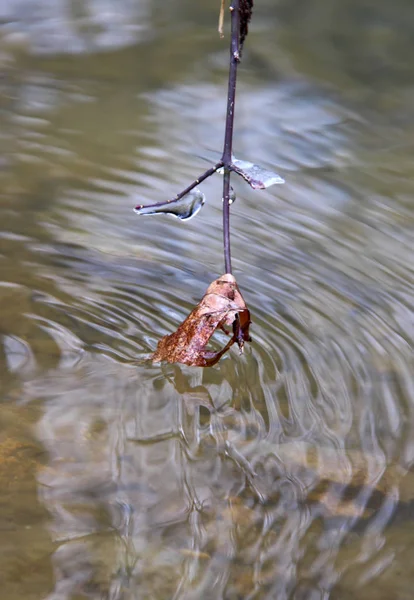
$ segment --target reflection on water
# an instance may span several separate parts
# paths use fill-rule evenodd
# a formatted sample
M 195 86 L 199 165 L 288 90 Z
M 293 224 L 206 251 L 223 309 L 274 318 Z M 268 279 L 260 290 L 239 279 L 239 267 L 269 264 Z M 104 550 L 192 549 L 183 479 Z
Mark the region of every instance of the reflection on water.
M 169 199 L 191 182 L 222 143 L 227 69 L 227 45 L 215 37 L 217 3 L 174 2 L 165 14 L 158 2 L 124 3 L 114 20 L 106 3 L 55 2 L 59 18 L 40 18 L 49 2 L 37 0 L 39 10 L 33 18 L 6 1 L 0 29 L 1 89 L 0 376 L 1 582 L 6 598 L 62 600 L 83 598 L 228 599 L 411 598 L 414 482 L 412 466 L 414 295 L 413 94 L 403 58 L 413 50 L 409 32 L 410 4 L 375 2 L 375 19 L 370 2 L 319 2 L 262 3 L 255 15 L 240 72 L 235 151 L 237 156 L 281 173 L 287 183 L 258 193 L 240 180 L 233 181 L 238 200 L 232 207 L 232 235 L 235 275 L 253 316 L 252 342 L 243 357 L 232 351 L 216 367 L 204 370 L 175 365 L 154 366 L 146 361 L 160 337 L 174 330 L 221 271 L 221 194 L 219 174 L 200 186 L 207 199 L 202 212 L 187 224 L 165 216 L 146 220 L 133 214 L 134 206 Z

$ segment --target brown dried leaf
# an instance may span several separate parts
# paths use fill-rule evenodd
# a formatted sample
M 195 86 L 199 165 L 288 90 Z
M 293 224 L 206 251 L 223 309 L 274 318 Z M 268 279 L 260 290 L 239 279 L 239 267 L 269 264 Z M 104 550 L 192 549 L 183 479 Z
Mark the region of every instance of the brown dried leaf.
M 236 341 L 242 353 L 245 341 L 250 341 L 249 331 L 250 314 L 238 287 L 234 276 L 230 274 L 225 274 L 211 283 L 202 299 L 175 332 L 162 338 L 152 356 L 154 362 L 166 361 L 172 363 L 181 363 L 193 366 L 213 366 Z M 227 333 L 225 326 L 232 326 L 233 332 L 232 338 L 220 352 L 214 352 L 206 350 L 206 346 L 216 329 L 221 329 Z

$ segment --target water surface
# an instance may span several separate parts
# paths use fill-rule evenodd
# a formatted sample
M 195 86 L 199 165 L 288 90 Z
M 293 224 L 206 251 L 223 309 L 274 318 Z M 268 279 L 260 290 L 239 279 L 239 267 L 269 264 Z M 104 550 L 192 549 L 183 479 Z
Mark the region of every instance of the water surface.
M 222 144 L 227 71 L 227 43 L 216 36 L 217 2 L 156 2 L 120 2 L 117 14 L 106 2 L 72 3 L 36 0 L 28 13 L 21 2 L 4 4 L 0 33 L 1 85 L 0 380 L 0 582 L 7 599 L 253 599 L 406 599 L 412 596 L 413 505 L 414 309 L 414 144 L 412 11 L 408 2 L 263 2 L 257 7 L 241 66 L 237 100 L 235 149 L 238 156 L 278 171 L 287 184 L 255 192 L 239 179 L 233 183 L 238 197 L 231 209 L 234 272 L 252 314 L 252 343 L 241 357 L 234 348 L 214 369 L 149 364 L 147 358 L 161 336 L 172 332 L 199 300 L 210 282 L 222 273 L 221 182 L 219 174 L 201 186 L 208 200 L 199 215 L 185 224 L 171 217 L 138 217 L 132 207 L 171 198 L 206 168 Z

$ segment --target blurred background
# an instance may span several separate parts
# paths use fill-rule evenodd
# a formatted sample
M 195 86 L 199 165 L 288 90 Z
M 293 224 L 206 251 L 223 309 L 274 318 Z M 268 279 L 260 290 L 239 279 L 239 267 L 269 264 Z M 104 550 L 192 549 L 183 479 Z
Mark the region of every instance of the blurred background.
M 221 180 L 218 174 L 202 185 L 208 201 L 197 217 L 186 224 L 167 216 L 147 218 L 134 215 L 133 206 L 169 199 L 205 170 L 221 150 L 226 106 L 229 18 L 223 41 L 217 34 L 219 0 L 0 0 L 0 585 L 6 600 L 152 599 L 403 600 L 413 597 L 414 338 L 414 11 L 409 0 L 257 0 L 239 74 L 234 148 L 237 156 L 278 171 L 287 184 L 255 192 L 241 180 L 233 181 L 238 199 L 231 208 L 233 269 L 252 314 L 252 342 L 241 357 L 234 348 L 214 369 L 151 364 L 147 359 L 160 337 L 173 331 L 222 271 Z

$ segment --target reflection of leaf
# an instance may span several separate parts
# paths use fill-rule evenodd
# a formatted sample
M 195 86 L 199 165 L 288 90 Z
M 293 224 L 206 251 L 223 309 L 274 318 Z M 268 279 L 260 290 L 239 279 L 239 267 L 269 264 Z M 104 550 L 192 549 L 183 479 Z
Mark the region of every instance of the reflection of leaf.
M 242 352 L 245 341 L 250 341 L 249 332 L 250 314 L 238 287 L 234 276 L 230 274 L 225 274 L 211 283 L 201 301 L 173 334 L 162 337 L 152 358 L 154 362 L 166 361 L 172 363 L 178 362 L 193 366 L 200 366 L 204 367 L 216 364 L 223 354 L 236 342 Z M 216 329 L 221 329 L 228 333 L 223 326 L 233 326 L 233 335 L 225 347 L 219 352 L 206 351 L 206 346 Z
M 181 220 L 188 220 L 196 215 L 205 203 L 205 195 L 197 188 L 195 188 L 179 200 L 172 200 L 147 206 L 139 205 L 134 209 L 137 214 L 142 215 L 170 214 Z
M 243 177 L 250 185 L 254 189 L 264 189 L 276 184 L 284 184 L 284 179 L 274 172 L 263 168 L 260 166 L 247 161 L 240 160 L 233 157 L 232 164 L 232 170 Z
M 349 498 L 344 497 L 344 490 L 341 488 L 337 489 L 333 486 L 329 486 L 329 482 L 324 482 L 325 485 L 321 485 L 310 491 L 306 498 L 306 503 L 319 504 L 330 516 L 352 518 L 361 518 L 365 519 L 370 517 L 375 511 L 366 505 L 366 498 L 362 497 L 358 498 L 358 496 Z

